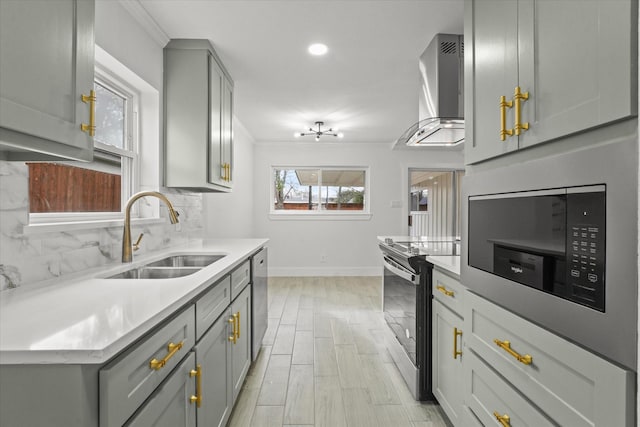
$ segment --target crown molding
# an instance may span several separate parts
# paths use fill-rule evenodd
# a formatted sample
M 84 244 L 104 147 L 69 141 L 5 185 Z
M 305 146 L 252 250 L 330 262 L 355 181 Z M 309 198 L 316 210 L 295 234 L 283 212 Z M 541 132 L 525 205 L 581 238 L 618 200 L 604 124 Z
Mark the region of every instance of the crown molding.
M 120 3 L 132 16 L 152 38 L 160 47 L 164 47 L 169 42 L 170 38 L 165 32 L 151 16 L 138 0 L 119 0 Z

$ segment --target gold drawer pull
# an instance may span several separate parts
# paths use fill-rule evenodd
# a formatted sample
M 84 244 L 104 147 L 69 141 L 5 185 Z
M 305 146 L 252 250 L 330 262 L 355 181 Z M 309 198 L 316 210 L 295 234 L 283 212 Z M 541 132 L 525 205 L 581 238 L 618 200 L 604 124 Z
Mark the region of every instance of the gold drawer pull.
M 514 91 L 515 115 L 515 122 L 514 131 L 515 135 L 520 135 L 522 131 L 525 131 L 529 129 L 529 123 L 521 123 L 521 101 L 525 101 L 529 99 L 529 92 L 522 93 L 521 89 L 518 85 Z
M 236 321 L 237 317 L 234 313 L 232 317 L 228 319 L 228 323 L 232 324 L 232 335 L 228 337 L 228 341 L 233 342 L 231 343 L 236 344 L 237 338 L 236 325 Z
M 453 337 L 454 343 L 453 354 L 453 358 L 457 360 L 457 356 L 461 356 L 462 355 L 462 351 L 458 351 L 457 342 L 457 340 L 458 336 L 462 337 L 462 331 L 454 327 L 454 332 Z
M 496 411 L 494 411 L 493 415 L 503 427 L 509 427 L 511 426 L 510 422 L 510 418 L 507 414 L 501 415 Z
M 171 343 L 168 344 L 167 349 L 168 353 L 163 359 L 159 360 L 155 359 L 155 358 L 151 360 L 149 364 L 151 369 L 158 370 L 164 367 L 169 360 L 182 348 L 184 344 L 184 340 L 177 344 Z
M 501 341 L 495 338 L 494 341 L 497 345 L 503 349 L 520 362 L 526 365 L 530 365 L 532 362 L 532 356 L 527 354 L 523 355 L 518 354 L 518 353 L 511 349 L 510 341 Z
M 513 101 L 506 101 L 506 96 L 501 96 L 499 104 L 500 110 L 500 120 L 501 124 L 500 137 L 501 141 L 505 141 L 506 136 L 512 136 L 514 131 L 511 129 L 506 129 L 506 108 L 512 108 L 513 104 Z
M 437 288 L 437 290 L 447 296 L 452 297 L 454 296 L 454 291 L 448 290 L 443 286 L 442 285 L 438 285 Z
M 240 316 L 240 312 L 238 312 L 234 314 L 234 316 L 236 319 L 237 324 L 236 339 L 239 339 L 240 337 L 241 329 Z
M 95 136 L 96 125 L 95 124 L 95 115 L 96 93 L 94 90 L 91 90 L 89 95 L 82 94 L 81 97 L 82 102 L 89 104 L 89 124 L 81 123 L 81 131 L 88 133 L 91 137 Z
M 201 406 L 202 400 L 202 389 L 201 385 L 202 369 L 200 364 L 196 365 L 196 370 L 190 370 L 190 377 L 196 377 L 196 395 L 190 396 L 190 403 L 196 403 L 198 408 L 202 407 Z

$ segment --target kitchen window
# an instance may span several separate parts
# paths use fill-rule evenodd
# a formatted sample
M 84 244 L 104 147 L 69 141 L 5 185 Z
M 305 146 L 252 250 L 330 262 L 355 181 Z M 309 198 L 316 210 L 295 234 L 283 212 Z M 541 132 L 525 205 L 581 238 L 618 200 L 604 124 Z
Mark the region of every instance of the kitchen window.
M 88 163 L 68 162 L 46 163 L 28 163 L 29 177 L 29 190 L 30 224 L 120 218 L 123 206 L 134 190 L 135 176 L 137 161 L 137 140 L 136 136 L 138 108 L 138 98 L 134 89 L 125 83 L 97 69 L 94 84 L 96 95 L 96 130 L 94 138 L 94 160 Z
M 301 217 L 311 218 L 321 216 L 325 218 L 360 219 L 369 217 L 369 198 L 368 169 L 361 167 L 272 167 L 271 204 L 270 210 L 272 218 Z

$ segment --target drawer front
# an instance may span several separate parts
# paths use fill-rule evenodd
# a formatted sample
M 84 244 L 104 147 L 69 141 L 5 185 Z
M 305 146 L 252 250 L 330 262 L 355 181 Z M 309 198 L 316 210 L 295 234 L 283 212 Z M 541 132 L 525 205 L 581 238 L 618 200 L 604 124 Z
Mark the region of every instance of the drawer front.
M 170 321 L 157 329 L 149 336 L 102 369 L 99 374 L 100 404 L 100 427 L 121 426 L 151 394 L 188 353 L 195 342 L 195 310 L 193 305 Z M 178 349 L 180 342 L 182 346 Z
M 165 381 L 161 384 L 153 395 L 125 426 L 128 427 L 196 427 L 196 404 L 190 401 L 191 396 L 196 396 L 196 378 L 191 375 L 192 370 L 195 370 L 195 354 L 191 351 L 188 356 Z
M 466 343 L 480 357 L 537 406 L 544 409 L 545 413 L 558 424 L 575 427 L 586 426 L 634 426 L 633 403 L 634 373 L 622 369 L 583 349 L 470 292 L 467 291 L 465 319 Z
M 230 303 L 231 299 L 230 295 L 231 291 L 231 277 L 227 276 L 217 282 L 201 297 L 197 301 L 195 306 L 196 314 L 196 337 L 198 341 L 202 336 L 222 313 L 223 313 Z
M 467 393 L 469 397 L 467 402 L 474 415 L 486 426 L 496 426 L 505 425 L 513 427 L 551 427 L 556 425 L 545 416 L 539 409 L 532 405 L 472 352 L 467 352 L 468 357 L 465 362 L 469 380 L 468 385 L 469 389 Z M 497 416 L 505 418 L 502 424 L 498 421 Z
M 463 302 L 466 288 L 457 280 L 435 269 L 433 272 L 432 285 L 433 287 L 432 292 L 435 299 L 441 302 L 457 314 L 463 317 Z
M 242 264 L 231 273 L 231 300 L 234 300 L 250 282 L 250 261 L 248 260 Z

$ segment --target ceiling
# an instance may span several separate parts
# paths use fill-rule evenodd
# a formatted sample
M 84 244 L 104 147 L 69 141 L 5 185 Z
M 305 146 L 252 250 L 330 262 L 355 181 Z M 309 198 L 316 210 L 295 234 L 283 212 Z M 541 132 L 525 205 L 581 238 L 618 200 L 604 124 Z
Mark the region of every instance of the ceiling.
M 436 33 L 463 33 L 463 0 L 323 0 L 255 0 L 251 1 L 193 0 L 138 0 L 149 15 L 170 38 L 205 38 L 210 40 L 235 82 L 234 101 L 235 115 L 257 142 L 285 142 L 294 140 L 294 133 L 306 130 L 317 121 L 324 121 L 326 127 L 338 128 L 344 135 L 343 142 L 392 143 L 411 125 L 418 120 L 418 95 L 419 87 L 418 58 Z M 307 54 L 307 46 L 317 42 L 325 43 L 330 50 L 325 56 L 315 57 Z M 335 137 L 325 136 L 318 143 L 338 141 Z M 313 136 L 299 138 L 314 143 Z

